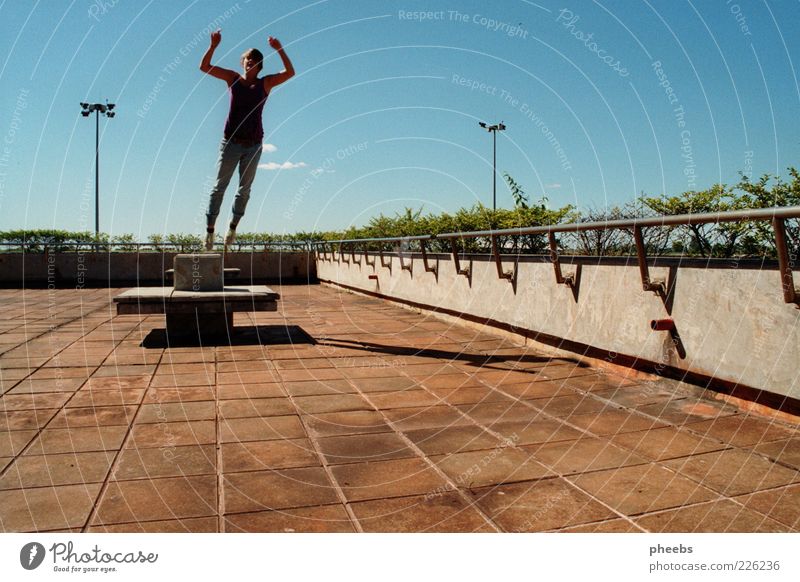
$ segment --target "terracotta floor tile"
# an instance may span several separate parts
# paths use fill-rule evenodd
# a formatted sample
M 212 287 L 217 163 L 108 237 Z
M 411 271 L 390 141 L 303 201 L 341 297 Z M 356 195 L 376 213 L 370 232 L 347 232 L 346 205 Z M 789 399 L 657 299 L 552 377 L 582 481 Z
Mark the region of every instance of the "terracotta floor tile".
M 420 459 L 414 458 L 341 465 L 331 467 L 331 471 L 349 502 L 355 501 L 393 497 L 426 494 L 438 491 L 443 491 L 447 484 L 429 465 Z
M 326 395 L 295 397 L 294 401 L 300 414 L 308 414 L 312 415 L 316 414 L 337 412 L 360 411 L 369 411 L 373 410 L 372 406 L 363 398 L 359 395 L 355 394 L 342 394 L 338 395 Z
M 236 385 L 235 384 L 219 386 L 216 389 L 220 400 L 244 399 L 261 398 L 275 398 L 287 396 L 287 393 L 279 383 L 264 383 L 260 384 Z
M 256 417 L 279 416 L 291 415 L 296 413 L 296 409 L 289 398 L 281 397 L 283 398 L 274 398 L 242 399 L 221 401 L 219 405 L 220 415 L 221 418 L 239 418 Z
M 142 405 L 136 418 L 136 423 L 150 423 L 171 422 L 205 420 L 214 420 L 216 417 L 216 407 L 214 402 L 210 401 L 196 401 L 194 402 L 166 402 Z
M 472 490 L 478 487 L 538 479 L 556 475 L 552 471 L 534 459 L 530 452 L 509 447 L 502 446 L 494 449 L 454 453 L 431 458 L 439 467 L 457 486 Z
M 570 388 L 565 384 L 549 381 L 539 381 L 535 382 L 527 382 L 515 384 L 502 384 L 501 391 L 517 398 L 528 400 L 532 399 L 549 398 L 560 396 L 576 395 L 575 391 Z
M 721 402 L 714 402 L 687 397 L 658 403 L 641 406 L 636 409 L 641 412 L 658 418 L 662 421 L 680 426 L 685 425 L 695 425 L 711 419 L 716 419 L 720 420 L 725 417 L 736 413 L 736 409 Z
M 677 395 L 673 392 L 660 388 L 654 383 L 650 384 L 644 383 L 640 385 L 610 388 L 594 391 L 596 395 L 613 401 L 618 405 L 628 407 L 638 407 L 655 404 L 665 404 L 668 402 L 681 399 L 683 396 Z
M 125 389 L 116 391 L 110 390 L 102 390 L 80 391 L 72 396 L 66 404 L 66 408 L 80 408 L 96 406 L 117 406 L 134 404 L 138 404 L 141 400 L 145 391 L 144 389 Z
M 6 394 L 0 398 L 0 411 L 24 410 L 47 409 L 61 408 L 70 397 L 70 393 L 36 393 L 34 394 Z
M 93 374 L 93 378 L 98 378 L 111 377 L 115 378 L 134 377 L 148 376 L 153 374 L 156 368 L 156 365 L 126 365 L 122 366 L 108 365 L 99 367 Z
M 53 392 L 57 393 L 74 392 L 81 388 L 85 382 L 90 381 L 85 378 L 57 378 L 51 379 L 34 380 L 28 379 L 23 380 L 8 393 L 15 394 L 48 393 Z
M 640 533 L 642 530 L 638 528 L 628 520 L 619 518 L 606 521 L 598 522 L 556 530 L 562 533 Z
M 57 412 L 57 409 L 38 409 L 34 410 L 18 410 L 4 411 L 0 412 L 0 431 L 8 431 L 38 429 L 44 427 Z
M 260 359 L 256 360 L 235 361 L 219 362 L 216 366 L 217 372 L 224 373 L 236 373 L 256 371 L 257 372 L 274 372 L 274 365 L 268 361 Z
M 114 457 L 114 453 L 108 452 L 87 452 L 47 455 L 26 455 L 17 458 L 0 480 L 0 489 L 17 489 L 93 483 L 101 482 L 105 479 Z
M 169 388 L 163 387 L 161 388 L 151 388 L 147 390 L 143 401 L 145 404 L 173 402 L 188 402 L 211 401 L 215 400 L 214 387 L 175 387 Z
M 279 370 L 278 374 L 283 382 L 318 380 L 316 381 L 332 380 L 339 380 L 344 379 L 343 373 L 335 368 L 323 368 L 321 369 Z M 354 372 L 350 371 L 348 377 Z
M 627 379 L 623 377 L 608 373 L 596 373 L 571 377 L 563 381 L 569 386 L 584 391 L 595 391 L 619 388 L 632 385 L 636 382 Z
M 88 533 L 213 533 L 217 532 L 217 517 L 203 517 L 201 518 L 192 518 L 154 521 L 142 521 L 130 523 L 90 526 L 87 530 Z
M 347 513 L 342 505 L 329 505 L 317 507 L 308 507 L 227 515 L 224 519 L 226 532 L 261 532 L 292 533 L 296 532 L 309 533 L 324 533 L 328 532 L 347 533 L 353 533 L 355 530 Z
M 499 402 L 485 403 L 470 405 L 460 405 L 456 407 L 476 421 L 488 425 L 493 425 L 499 423 L 520 422 L 518 421 L 531 422 L 540 417 L 540 412 L 536 409 L 524 403 L 511 401 L 507 402 Z
M 783 440 L 760 444 L 755 447 L 756 451 L 769 457 L 779 463 L 795 469 L 800 470 L 800 436 L 798 438 Z
M 318 414 L 311 416 L 306 416 L 304 420 L 312 434 L 317 437 L 341 435 L 387 432 L 391 431 L 390 427 L 385 421 L 380 413 L 372 411 L 356 411 L 352 412 L 345 412 L 322 414 Z
M 447 406 L 437 406 L 435 407 L 406 408 L 387 410 L 385 414 L 399 429 L 405 431 L 447 427 L 474 424 L 455 409 Z
M 453 532 L 491 532 L 496 531 L 476 508 L 471 506 L 459 495 L 452 492 L 428 496 L 422 496 L 382 499 L 353 503 L 351 507 L 365 532 L 438 532 L 442 533 Z
M 120 449 L 128 429 L 128 426 L 106 426 L 102 427 L 56 428 L 43 430 L 31 445 L 28 454 L 47 454 L 112 450 Z
M 617 468 L 597 472 L 580 474 L 570 478 L 576 484 L 613 508 L 626 515 L 633 515 L 667 509 L 718 498 L 716 493 L 664 468 L 659 465 L 650 464 Z
M 698 533 L 702 532 L 725 533 L 758 533 L 791 531 L 786 526 L 729 500 L 719 501 L 642 516 L 635 520 L 637 524 L 652 532 L 680 532 Z
M 167 520 L 196 517 L 213 516 L 217 514 L 217 479 L 214 475 L 110 482 L 98 504 L 97 511 L 90 525 L 127 523 L 141 521 Z
M 558 420 L 538 417 L 529 421 L 503 422 L 492 425 L 490 429 L 518 445 L 528 445 L 547 442 L 553 442 L 578 439 L 586 435 Z
M 559 474 L 567 475 L 607 469 L 637 464 L 649 463 L 648 460 L 627 450 L 617 447 L 607 440 L 603 439 L 585 437 L 574 441 L 550 442 L 543 444 L 522 447 L 531 453 L 535 459 Z
M 211 444 L 216 442 L 215 421 L 204 421 L 174 422 L 162 422 L 154 424 L 135 424 L 132 430 L 131 437 L 126 444 L 126 448 L 146 448 L 175 447 L 183 445 Z
M 58 412 L 49 424 L 48 428 L 86 427 L 97 426 L 127 426 L 132 422 L 137 406 L 102 406 L 78 408 L 65 408 Z
M 441 429 L 437 428 L 409 431 L 404 434 L 418 447 L 428 455 L 433 455 L 478 450 L 492 449 L 502 445 L 501 441 L 477 426 L 455 426 Z
M 299 417 L 293 416 L 281 416 L 258 418 L 223 419 L 219 421 L 220 442 L 227 443 L 231 442 L 260 441 L 304 438 L 306 434 Z
M 85 384 L 80 389 L 84 391 L 89 390 L 112 390 L 135 389 L 140 389 L 148 387 L 151 379 L 151 375 L 141 375 L 137 376 L 131 376 L 117 377 L 113 376 L 107 377 L 102 377 L 94 376 L 88 379 Z
M 155 371 L 155 376 L 175 376 L 187 374 L 202 374 L 213 379 L 216 372 L 214 361 L 203 363 L 180 363 L 162 362 Z
M 612 436 L 628 432 L 635 432 L 666 427 L 665 423 L 626 411 L 618 410 L 607 410 L 599 413 L 577 415 L 573 415 L 568 418 L 569 422 L 592 433 L 602 436 Z
M 736 498 L 748 508 L 761 513 L 795 530 L 800 532 L 800 485 L 794 485 L 755 493 Z
M 89 516 L 101 487 L 100 483 L 87 485 L 73 485 L 0 491 L 0 526 L 4 532 L 30 532 L 52 530 L 66 528 L 79 528 L 84 525 Z
M 533 400 L 531 404 L 551 415 L 568 419 L 575 415 L 586 414 L 617 410 L 614 406 L 593 397 L 581 394 L 576 394 Z
M 800 482 L 800 472 L 779 465 L 757 454 L 734 449 L 696 455 L 683 459 L 676 459 L 664 462 L 664 465 L 701 482 L 706 486 L 729 496 L 738 495 L 764 489 Z
M 159 448 L 148 448 L 124 449 L 112 476 L 113 480 L 150 479 L 155 478 L 194 475 L 216 474 L 216 449 L 213 444 L 203 445 L 175 446 Z
M 334 504 L 338 503 L 339 499 L 323 468 L 312 467 L 281 470 L 225 474 L 223 482 L 223 501 L 226 514 Z
M 361 378 L 353 378 L 348 374 L 347 378 L 361 391 L 366 393 L 379 392 L 390 392 L 419 388 L 418 382 L 411 378 L 403 376 L 398 376 L 386 378 L 373 378 L 369 377 Z
M 751 446 L 759 444 L 798 436 L 798 431 L 790 429 L 781 424 L 752 415 L 744 414 L 734 415 L 704 422 L 693 424 L 690 429 L 711 438 L 716 438 L 737 446 Z
M 25 446 L 38 434 L 38 430 L 24 430 L 22 431 L 0 431 L 0 456 L 5 457 L 11 457 L 21 453 Z
M 424 390 L 413 389 L 397 392 L 392 392 L 374 393 L 369 395 L 369 400 L 379 409 L 386 409 L 416 407 L 434 406 L 443 404 L 441 398 Z
M 629 449 L 652 460 L 665 460 L 724 449 L 727 445 L 715 440 L 699 437 L 686 430 L 680 430 L 673 427 L 666 427 L 646 431 L 625 433 L 612 436 L 612 441 L 616 444 Z
M 94 367 L 49 367 L 47 368 L 41 368 L 30 375 L 31 380 L 51 379 L 60 378 L 80 378 L 84 380 L 88 378 L 94 370 Z
M 377 433 L 373 434 L 354 435 L 330 437 L 318 439 L 317 443 L 328 464 L 358 463 L 412 457 L 416 456 L 414 451 L 406 445 L 404 441 L 395 433 Z
M 411 378 L 430 390 L 450 388 L 463 388 L 473 386 L 485 386 L 476 377 L 462 373 L 442 373 L 434 375 L 424 375 Z
M 227 473 L 236 472 L 273 470 L 300 467 L 321 466 L 321 463 L 311 443 L 307 438 L 297 439 L 226 443 L 221 446 L 222 472 Z
M 215 381 L 214 375 L 202 373 L 193 373 L 191 374 L 169 375 L 158 375 L 153 377 L 150 386 L 157 388 L 170 387 L 185 387 L 210 386 L 214 385 Z
M 287 382 L 284 384 L 286 392 L 293 396 L 302 396 L 325 395 L 331 394 L 334 395 L 352 393 L 358 392 L 348 381 L 343 380 L 325 380 L 321 381 L 313 380 L 309 381 Z
M 483 488 L 473 492 L 474 501 L 490 518 L 507 532 L 541 532 L 561 527 L 609 519 L 617 516 L 613 512 L 559 478 L 555 478 Z
M 534 369 L 514 371 L 512 370 L 490 370 L 482 369 L 475 374 L 475 378 L 480 380 L 484 384 L 497 387 L 498 386 L 531 382 L 546 379 L 539 370 Z

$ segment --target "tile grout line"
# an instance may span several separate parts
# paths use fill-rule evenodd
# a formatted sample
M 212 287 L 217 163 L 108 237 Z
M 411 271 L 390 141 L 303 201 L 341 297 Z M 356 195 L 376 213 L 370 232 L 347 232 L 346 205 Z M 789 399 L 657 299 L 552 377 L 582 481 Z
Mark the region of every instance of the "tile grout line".
M 304 419 L 304 415 L 300 413 L 302 409 L 298 405 L 295 401 L 293 395 L 289 393 L 285 386 L 285 381 L 276 367 L 274 371 L 280 382 L 281 387 L 287 396 L 295 410 L 308 439 L 314 449 L 314 451 L 322 465 L 324 472 L 333 486 L 337 496 L 344 507 L 346 513 L 357 533 L 364 533 L 363 527 L 351 507 L 343 490 L 334 476 L 325 456 L 322 451 L 317 439 Z
M 358 392 L 361 397 L 378 412 L 387 424 L 415 454 L 419 456 L 448 486 L 450 490 L 458 494 L 467 505 L 472 508 L 497 532 L 503 532 L 502 528 L 492 520 L 490 516 L 484 512 L 482 508 L 476 506 L 466 493 L 421 449 L 391 420 L 384 414 L 383 410 L 376 406 L 368 396 L 353 382 L 349 379 L 345 378 Z
M 147 394 L 151 387 L 156 375 L 155 373 L 163 360 L 165 351 L 166 350 L 162 350 L 158 362 L 155 366 L 154 371 L 151 375 L 147 385 L 144 390 L 141 400 L 138 403 L 120 447 L 116 452 L 108 471 L 99 491 L 94 504 L 81 530 L 84 534 L 90 526 L 92 521 L 96 516 L 101 502 L 108 489 L 111 478 L 119 464 L 122 454 L 126 447 L 126 444 L 131 440 L 136 420 L 147 397 Z

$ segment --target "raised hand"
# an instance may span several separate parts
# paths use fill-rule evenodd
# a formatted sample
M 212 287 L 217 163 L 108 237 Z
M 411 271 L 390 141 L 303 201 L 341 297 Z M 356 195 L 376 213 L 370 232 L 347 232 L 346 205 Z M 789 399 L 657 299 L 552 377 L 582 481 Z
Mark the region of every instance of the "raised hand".
M 270 36 L 268 39 L 269 44 L 274 50 L 279 51 L 282 49 L 282 45 L 278 39 Z
M 220 44 L 221 40 L 221 31 L 222 30 L 218 29 L 217 30 L 211 33 L 210 36 L 210 43 L 212 47 L 216 47 Z

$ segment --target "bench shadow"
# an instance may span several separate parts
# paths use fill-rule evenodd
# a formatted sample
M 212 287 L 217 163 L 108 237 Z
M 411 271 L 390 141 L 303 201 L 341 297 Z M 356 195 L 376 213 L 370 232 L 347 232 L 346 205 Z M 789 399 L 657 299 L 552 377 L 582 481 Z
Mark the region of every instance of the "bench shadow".
M 141 343 L 140 347 L 151 349 L 164 349 L 172 347 L 207 347 L 300 344 L 315 345 L 315 339 L 299 326 L 293 325 L 260 325 L 258 326 L 235 326 L 230 334 L 213 336 L 202 336 L 186 334 L 176 335 L 168 335 L 166 329 L 158 328 L 151 330 Z
M 510 371 L 509 367 L 502 365 L 509 363 L 532 364 L 574 364 L 580 367 L 592 367 L 584 362 L 572 358 L 529 355 L 512 355 L 498 354 L 490 355 L 478 353 L 460 352 L 430 348 L 409 348 L 359 341 L 355 341 L 336 338 L 319 338 L 320 345 L 325 345 L 365 351 L 365 352 L 396 356 L 417 356 L 427 358 L 434 358 L 465 363 L 482 369 Z M 520 372 L 529 371 L 523 368 L 514 370 Z M 533 370 L 532 375 L 536 374 L 539 370 Z

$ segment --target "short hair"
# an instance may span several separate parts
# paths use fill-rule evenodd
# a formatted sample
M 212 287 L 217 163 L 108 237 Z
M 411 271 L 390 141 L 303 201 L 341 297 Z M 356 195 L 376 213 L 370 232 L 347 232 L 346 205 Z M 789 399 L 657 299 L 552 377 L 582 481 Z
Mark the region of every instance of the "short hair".
M 258 64 L 259 71 L 263 70 L 263 61 L 264 57 L 260 50 L 253 48 L 247 50 L 243 53 L 241 57 L 242 63 L 247 55 L 252 55 Z

